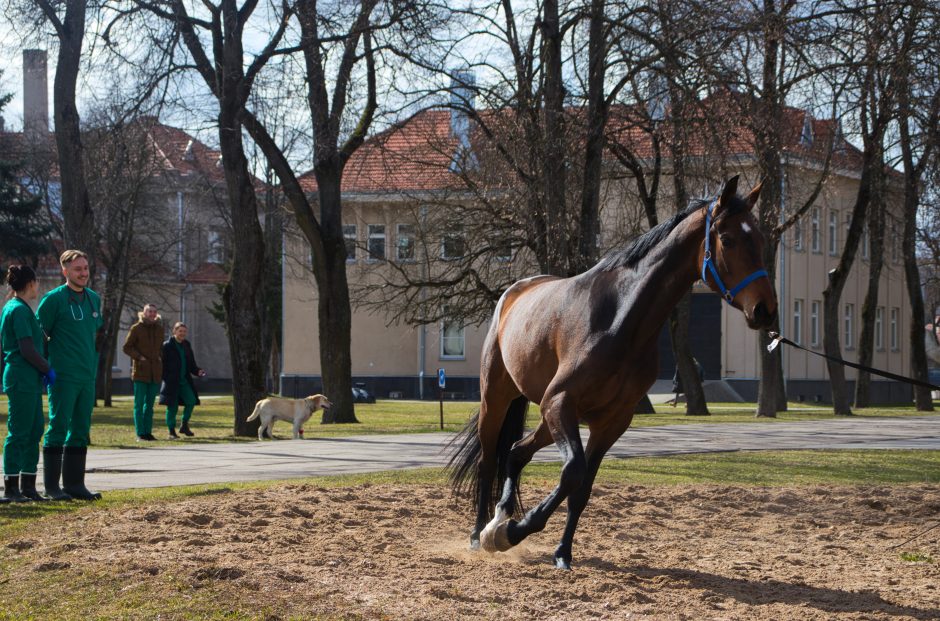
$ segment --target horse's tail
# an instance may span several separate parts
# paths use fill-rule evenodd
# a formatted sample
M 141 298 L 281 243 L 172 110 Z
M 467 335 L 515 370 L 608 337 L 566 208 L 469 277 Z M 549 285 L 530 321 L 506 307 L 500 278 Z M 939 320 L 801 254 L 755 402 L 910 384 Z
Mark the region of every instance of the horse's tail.
M 479 411 L 477 411 L 449 445 L 450 458 L 446 467 L 449 472 L 449 479 L 454 496 L 470 496 L 475 510 L 479 509 L 480 491 L 479 462 L 482 456 L 482 447 L 478 432 L 479 426 Z M 485 497 L 488 512 L 492 512 L 492 508 L 499 499 L 507 473 L 509 453 L 514 443 L 523 437 L 529 401 L 526 397 L 520 396 L 511 402 L 499 434 L 496 450 L 497 459 L 496 472 L 492 486 Z M 513 501 L 512 514 L 522 507 L 517 485 L 517 493 Z

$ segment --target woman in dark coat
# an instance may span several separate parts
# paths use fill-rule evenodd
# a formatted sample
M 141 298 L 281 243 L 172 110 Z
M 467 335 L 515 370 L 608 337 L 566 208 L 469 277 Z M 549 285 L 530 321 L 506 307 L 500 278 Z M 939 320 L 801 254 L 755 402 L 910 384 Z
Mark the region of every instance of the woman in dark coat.
M 176 431 L 176 417 L 180 403 L 185 407 L 179 432 L 187 436 L 194 436 L 188 425 L 194 407 L 200 403 L 192 378 L 205 376 L 206 372 L 196 365 L 191 344 L 186 340 L 187 328 L 182 322 L 178 322 L 173 326 L 172 335 L 162 346 L 162 358 L 163 364 L 159 403 L 166 406 L 166 420 L 170 439 L 178 438 Z

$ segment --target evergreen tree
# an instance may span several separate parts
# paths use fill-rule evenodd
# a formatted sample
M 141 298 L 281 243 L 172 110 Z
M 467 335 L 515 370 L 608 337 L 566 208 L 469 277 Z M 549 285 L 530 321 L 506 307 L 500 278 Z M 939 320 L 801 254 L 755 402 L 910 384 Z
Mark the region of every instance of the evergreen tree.
M 40 256 L 48 252 L 49 246 L 46 238 L 52 229 L 44 221 L 39 198 L 30 194 L 21 184 L 18 175 L 22 167 L 22 162 L 10 161 L 0 154 L 0 253 L 5 261 L 14 260 L 35 265 Z M 0 114 L 12 96 L 4 94 L 0 99 Z

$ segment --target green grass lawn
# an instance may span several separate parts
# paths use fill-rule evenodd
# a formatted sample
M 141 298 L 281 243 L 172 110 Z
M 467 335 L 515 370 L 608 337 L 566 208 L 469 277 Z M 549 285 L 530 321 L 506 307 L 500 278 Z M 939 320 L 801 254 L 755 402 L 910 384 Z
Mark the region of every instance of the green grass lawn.
M 236 438 L 233 434 L 233 406 L 231 395 L 202 395 L 202 404 L 195 409 L 191 425 L 196 437 L 171 441 L 167 440 L 163 408 L 156 406 L 153 434 L 161 441 L 154 443 L 137 443 L 133 427 L 132 398 L 127 396 L 115 396 L 113 408 L 97 407 L 93 413 L 91 437 L 94 448 L 113 448 L 165 446 L 168 442 L 177 443 L 249 441 L 253 438 Z M 422 433 L 440 431 L 440 411 L 438 402 L 382 400 L 375 404 L 356 404 L 357 424 L 321 425 L 319 412 L 305 425 L 305 438 L 379 434 Z M 747 423 L 772 424 L 777 421 L 817 420 L 835 418 L 830 408 L 793 403 L 788 412 L 780 413 L 776 419 L 754 418 L 755 404 L 739 403 L 709 403 L 711 416 L 686 416 L 682 405 L 676 408 L 665 405 L 656 405 L 657 414 L 636 415 L 632 427 L 711 423 Z M 444 402 L 444 430 L 453 432 L 461 429 L 478 407 L 476 402 Z M 899 407 L 883 407 L 855 410 L 858 417 L 908 416 L 922 415 L 911 406 Z M 5 395 L 0 395 L 0 438 L 6 434 L 7 401 Z M 277 422 L 274 433 L 281 438 L 290 437 L 291 429 L 289 423 Z M 529 427 L 537 423 L 538 407 L 529 408 Z

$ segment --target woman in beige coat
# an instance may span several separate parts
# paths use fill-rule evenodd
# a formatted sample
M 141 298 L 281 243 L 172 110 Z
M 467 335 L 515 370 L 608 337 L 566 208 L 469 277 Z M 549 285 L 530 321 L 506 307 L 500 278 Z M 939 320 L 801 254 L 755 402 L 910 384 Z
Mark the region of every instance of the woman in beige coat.
M 122 349 L 132 360 L 132 376 L 134 391 L 134 423 L 138 441 L 152 441 L 156 440 L 152 433 L 154 402 L 159 390 L 162 377 L 162 345 L 164 338 L 164 328 L 155 304 L 147 304 L 139 315 L 139 320 L 130 329 Z

